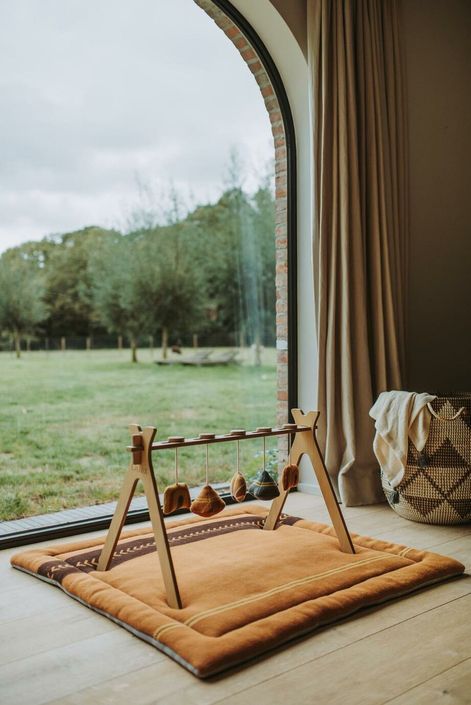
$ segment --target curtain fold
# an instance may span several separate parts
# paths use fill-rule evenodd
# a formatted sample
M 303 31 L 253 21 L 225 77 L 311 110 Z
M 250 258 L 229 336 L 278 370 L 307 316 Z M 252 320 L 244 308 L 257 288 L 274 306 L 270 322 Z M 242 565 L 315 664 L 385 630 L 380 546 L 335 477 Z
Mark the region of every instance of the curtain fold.
M 348 506 L 384 501 L 377 462 L 372 450 L 373 426 L 368 412 L 380 391 L 402 387 L 404 377 L 405 307 L 407 272 L 407 193 L 406 134 L 397 0 L 308 0 L 308 46 L 314 155 L 314 208 L 313 241 L 316 306 L 319 350 L 318 403 L 321 412 L 319 436 L 327 467 L 342 500 Z

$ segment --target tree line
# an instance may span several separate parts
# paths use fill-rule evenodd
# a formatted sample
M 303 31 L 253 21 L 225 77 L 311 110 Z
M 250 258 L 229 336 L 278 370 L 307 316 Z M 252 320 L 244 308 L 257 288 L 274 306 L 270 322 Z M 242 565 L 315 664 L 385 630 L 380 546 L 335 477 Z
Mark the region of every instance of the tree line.
M 36 337 L 92 336 L 107 332 L 129 340 L 133 362 L 137 360 L 138 339 L 144 335 L 161 337 L 164 358 L 170 343 L 177 343 L 190 334 L 236 333 L 243 344 L 273 344 L 275 325 L 275 273 L 274 198 L 269 183 L 265 180 L 251 196 L 237 183 L 227 187 L 216 202 L 198 206 L 181 216 L 178 196 L 174 194 L 173 205 L 163 222 L 158 223 L 145 212 L 138 212 L 126 232 L 93 226 L 23 244 L 5 251 L 0 258 L 0 333 L 12 340 L 19 357 L 22 339 Z

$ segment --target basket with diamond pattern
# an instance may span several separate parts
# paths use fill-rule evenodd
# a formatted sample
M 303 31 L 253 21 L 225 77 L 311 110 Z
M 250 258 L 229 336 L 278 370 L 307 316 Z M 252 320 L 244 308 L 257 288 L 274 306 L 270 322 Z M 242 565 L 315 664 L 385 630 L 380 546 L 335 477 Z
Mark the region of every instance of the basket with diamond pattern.
M 403 479 L 397 487 L 393 488 L 386 477 L 382 473 L 382 486 L 390 506 L 402 517 L 415 521 L 434 524 L 459 524 L 471 521 L 471 394 L 459 394 L 452 396 L 438 396 L 428 407 L 432 417 L 428 439 L 422 452 L 418 452 L 409 439 L 408 458 Z

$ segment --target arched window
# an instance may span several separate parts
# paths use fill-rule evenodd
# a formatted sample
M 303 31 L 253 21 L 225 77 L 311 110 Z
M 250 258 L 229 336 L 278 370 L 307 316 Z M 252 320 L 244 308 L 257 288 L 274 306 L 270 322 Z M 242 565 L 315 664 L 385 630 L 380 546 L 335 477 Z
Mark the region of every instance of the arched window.
M 216 350 L 194 368 L 202 373 L 194 388 L 183 377 L 191 366 L 179 365 L 179 347 L 192 362 L 201 348 L 250 348 L 254 363 L 260 354 L 260 346 L 272 347 L 276 373 L 266 398 L 274 401 L 268 412 L 261 402 L 252 404 L 255 422 L 282 423 L 288 420 L 288 409 L 296 405 L 296 207 L 294 130 L 287 97 L 275 65 L 259 37 L 235 8 L 226 0 L 193 0 L 220 27 L 254 77 L 271 123 L 274 156 L 274 188 L 254 189 L 247 196 L 237 182 L 237 159 L 232 159 L 225 181 L 225 191 L 217 199 L 198 196 L 191 206 L 179 202 L 178 180 L 167 191 L 163 214 L 156 212 L 156 190 L 142 175 L 142 165 L 163 155 L 150 153 L 144 139 L 156 126 L 146 105 L 152 92 L 152 68 L 145 67 L 147 95 L 119 92 L 119 77 L 130 69 L 126 61 L 126 44 L 112 31 L 106 11 L 120 13 L 121 3 L 101 3 L 95 11 L 99 17 L 91 32 L 86 31 L 93 19 L 86 16 L 80 3 L 70 3 L 62 16 L 49 0 L 49 7 L 25 15 L 21 8 L 11 14 L 4 31 L 11 33 L 9 125 L 14 134 L 16 108 L 20 109 L 22 149 L 10 152 L 9 187 L 23 174 L 29 197 L 50 218 L 45 235 L 60 232 L 41 241 L 37 237 L 0 255 L 15 283 L 23 276 L 27 293 L 28 268 L 35 268 L 46 294 L 39 296 L 33 286 L 31 301 L 44 298 L 43 316 L 15 332 L 17 347 L 41 351 L 40 363 L 26 394 L 20 384 L 28 381 L 24 369 L 17 368 L 14 407 L 2 446 L 5 482 L 0 489 L 0 521 L 114 498 L 113 478 L 118 488 L 124 460 L 123 425 L 131 419 L 158 425 L 163 422 L 165 432 L 191 432 L 213 429 L 197 426 L 198 412 L 205 403 L 218 409 L 211 422 L 215 431 L 242 424 L 223 409 L 231 404 L 230 390 L 238 385 L 238 368 L 222 367 L 233 360 Z M 140 391 L 123 370 L 114 376 L 115 365 L 124 364 L 125 350 L 109 353 L 104 348 L 129 344 L 150 347 L 139 356 L 148 365 L 160 345 L 173 349 L 165 361 L 182 373 L 180 390 L 194 395 L 175 427 L 164 425 L 171 416 L 172 385 L 161 384 L 166 364 L 149 369 L 149 380 Z M 221 233 L 228 213 L 238 221 L 238 259 L 231 282 L 236 283 L 235 312 L 214 293 L 218 276 L 217 242 L 208 238 L 206 229 L 219 222 Z M 125 204 L 126 222 L 112 217 L 101 223 L 92 194 L 99 191 L 101 174 L 127 170 L 131 163 L 139 193 L 138 207 Z M 195 296 L 188 294 L 188 280 L 213 256 L 215 265 L 209 274 L 213 287 L 199 308 L 204 323 L 188 324 L 188 318 L 175 313 L 187 306 L 192 313 Z M 106 114 L 98 109 L 100 84 L 97 80 L 85 91 L 80 88 L 80 61 L 92 76 L 101 72 L 97 61 L 114 63 L 113 52 L 122 52 L 116 62 L 117 83 L 109 95 Z M 131 292 L 135 315 L 124 325 L 113 304 L 127 291 L 128 281 L 139 279 L 141 287 Z M 180 266 L 148 269 L 147 281 L 142 272 L 153 261 L 146 246 L 152 239 L 159 257 L 170 240 L 179 246 L 170 250 L 168 261 L 180 261 Z M 262 259 L 257 227 L 266 233 L 266 212 L 275 205 L 269 245 L 273 248 L 273 266 Z M 56 51 L 67 65 L 67 47 L 78 59 L 71 63 L 67 82 L 59 80 L 47 64 Z M 179 118 L 196 144 L 199 139 L 194 118 L 198 104 L 187 105 L 183 97 Z M 79 200 L 71 198 L 83 161 L 91 160 L 95 167 Z M 92 395 L 88 386 L 97 348 L 103 349 L 103 355 L 119 353 L 110 363 L 103 363 Z M 229 376 L 207 401 L 211 389 L 204 369 L 227 370 Z M 171 298 L 174 316 L 163 318 L 157 307 L 163 290 Z M 23 211 L 17 210 L 27 241 L 32 218 L 28 222 L 27 200 L 16 195 Z M 132 134 L 143 137 L 142 150 L 126 150 L 125 140 Z M 114 117 L 125 115 L 128 134 L 116 135 Z M 32 40 L 31 54 L 15 45 L 15 30 L 21 31 L 22 41 Z M 52 180 L 62 179 L 68 186 L 55 195 L 47 189 Z M 82 526 L 91 528 L 104 522 L 99 511 Z M 150 23 L 143 30 L 142 45 L 154 39 Z M 36 78 L 42 67 L 49 83 L 41 87 Z M 255 390 L 254 378 L 245 378 L 243 390 Z M 114 196 L 103 191 L 103 204 L 112 204 Z M 40 499 L 35 505 L 29 503 L 29 489 Z M 124 148 L 113 153 L 113 144 L 120 139 Z M 225 258 L 231 259 L 227 240 L 223 240 Z M 4 325 L 6 348 L 9 344 L 9 330 Z M 69 457 L 59 450 L 67 448 L 76 455 Z M 215 481 L 224 481 L 224 471 L 216 474 Z M 191 52 L 181 58 L 181 72 Z M 18 71 L 14 73 L 15 51 L 18 55 Z M 41 486 L 34 491 L 33 484 L 40 476 Z M 160 102 L 159 111 L 166 112 L 165 102 Z M 242 127 L 249 134 L 250 120 Z M 9 209 L 14 208 L 15 198 L 10 198 Z M 181 267 L 186 255 L 188 270 Z M 273 306 L 273 320 L 266 313 Z M 202 168 L 207 154 L 201 153 Z M 154 330 L 147 329 L 152 317 Z

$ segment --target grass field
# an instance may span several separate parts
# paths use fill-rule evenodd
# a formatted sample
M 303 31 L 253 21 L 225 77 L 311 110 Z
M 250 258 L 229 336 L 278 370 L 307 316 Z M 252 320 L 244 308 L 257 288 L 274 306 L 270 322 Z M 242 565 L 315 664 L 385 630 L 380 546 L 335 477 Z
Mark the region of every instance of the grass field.
M 205 431 L 224 432 L 236 427 L 250 428 L 275 423 L 276 391 L 275 351 L 265 349 L 261 368 L 247 363 L 225 367 L 200 368 L 179 366 L 161 367 L 153 364 L 149 350 L 140 351 L 140 364 L 129 363 L 129 351 L 37 352 L 24 354 L 19 361 L 9 353 L 0 353 L 0 521 L 116 499 L 129 458 L 125 448 L 129 441 L 128 424 L 157 425 L 159 439 L 174 434 L 189 436 Z M 210 450 L 210 481 L 228 480 L 234 471 L 235 443 L 212 446 Z M 204 451 L 201 446 L 180 453 L 180 480 L 195 485 L 204 481 Z M 248 475 L 254 474 L 260 463 L 261 441 L 247 441 L 240 445 L 242 468 Z M 174 452 L 166 451 L 153 456 L 160 489 L 173 480 Z

